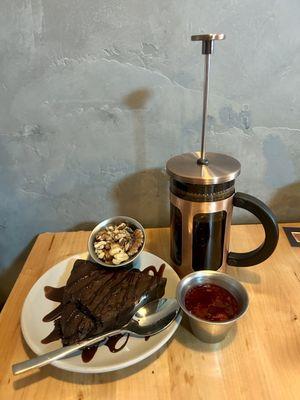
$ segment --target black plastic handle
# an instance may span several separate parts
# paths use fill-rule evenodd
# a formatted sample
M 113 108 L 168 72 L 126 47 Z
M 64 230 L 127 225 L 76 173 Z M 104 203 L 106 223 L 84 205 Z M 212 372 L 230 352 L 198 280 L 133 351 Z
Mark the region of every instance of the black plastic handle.
M 243 267 L 255 265 L 260 263 L 267 259 L 273 252 L 277 246 L 279 233 L 278 227 L 275 216 L 269 208 L 260 200 L 248 194 L 237 192 L 234 196 L 233 201 L 233 205 L 247 210 L 257 217 L 263 225 L 265 233 L 265 241 L 256 249 L 246 253 L 241 253 L 229 252 L 227 260 L 227 264 L 232 266 Z

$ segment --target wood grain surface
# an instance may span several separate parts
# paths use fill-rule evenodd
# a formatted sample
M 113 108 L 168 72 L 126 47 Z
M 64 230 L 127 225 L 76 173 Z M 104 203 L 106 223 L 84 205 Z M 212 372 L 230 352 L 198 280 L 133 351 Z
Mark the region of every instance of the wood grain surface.
M 39 400 L 74 399 L 78 400 L 91 399 L 169 400 L 196 399 L 285 399 L 300 399 L 300 248 L 291 248 L 281 226 L 299 226 L 300 224 L 288 224 L 281 225 L 279 244 L 273 256 L 259 266 L 248 268 L 228 268 L 228 273 L 237 278 L 246 286 L 250 297 L 250 306 L 246 315 L 230 333 L 224 341 L 218 344 L 206 344 L 198 341 L 191 333 L 185 319 L 169 344 L 154 355 L 140 363 L 126 369 L 111 373 L 88 375 L 68 372 L 49 366 L 16 377 L 12 375 L 11 365 L 34 355 L 23 341 L 20 328 L 20 315 L 23 302 L 34 282 L 47 270 L 56 263 L 71 255 L 85 251 L 89 232 L 45 233 L 39 236 L 9 297 L 0 317 L 0 399 L 22 399 Z M 263 231 L 261 225 L 241 225 L 232 227 L 231 240 L 231 250 L 247 251 L 256 246 L 263 238 Z M 148 229 L 146 249 L 169 261 L 169 229 Z

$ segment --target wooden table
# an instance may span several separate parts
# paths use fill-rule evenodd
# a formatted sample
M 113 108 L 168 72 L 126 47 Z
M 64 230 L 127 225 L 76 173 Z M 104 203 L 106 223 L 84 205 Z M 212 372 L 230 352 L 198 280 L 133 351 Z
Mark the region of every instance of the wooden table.
M 134 366 L 113 373 L 89 375 L 66 372 L 50 366 L 16 377 L 11 374 L 11 365 L 34 355 L 22 339 L 20 328 L 20 314 L 23 302 L 33 283 L 48 269 L 56 263 L 76 253 L 85 251 L 89 232 L 45 233 L 39 236 L 32 250 L 1 314 L 0 325 L 0 399 L 21 399 L 40 400 L 73 399 L 80 400 L 151 399 L 174 400 L 189 399 L 263 399 L 300 399 L 300 248 L 291 248 L 281 228 L 279 245 L 271 258 L 258 266 L 244 269 L 228 268 L 228 273 L 243 282 L 248 290 L 250 298 L 250 307 L 246 316 L 221 344 L 205 344 L 197 340 L 190 332 L 185 320 L 168 346 L 146 360 Z M 257 245 L 263 236 L 261 225 L 243 225 L 232 227 L 231 249 L 245 251 Z M 168 228 L 148 230 L 146 249 L 169 261 Z M 284 224 L 291 226 L 300 226 L 300 224 Z

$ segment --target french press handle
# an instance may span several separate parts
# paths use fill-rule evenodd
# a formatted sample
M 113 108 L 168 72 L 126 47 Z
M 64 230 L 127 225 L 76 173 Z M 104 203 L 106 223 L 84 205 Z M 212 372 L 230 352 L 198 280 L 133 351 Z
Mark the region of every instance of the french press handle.
M 260 263 L 267 259 L 274 251 L 278 243 L 279 231 L 275 216 L 269 208 L 260 200 L 248 194 L 237 192 L 233 198 L 233 205 L 240 208 L 247 210 L 256 216 L 263 225 L 265 233 L 265 240 L 259 247 L 251 251 L 244 253 L 229 252 L 227 260 L 228 265 L 239 267 L 243 267 L 255 265 Z

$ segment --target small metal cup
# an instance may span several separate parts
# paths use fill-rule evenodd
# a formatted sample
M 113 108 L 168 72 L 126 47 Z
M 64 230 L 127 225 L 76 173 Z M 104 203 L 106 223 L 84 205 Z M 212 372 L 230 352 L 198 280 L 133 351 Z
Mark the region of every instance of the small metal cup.
M 88 250 L 91 257 L 95 262 L 105 267 L 110 268 L 118 268 L 130 265 L 130 264 L 139 265 L 137 260 L 144 248 L 146 240 L 146 234 L 144 229 L 142 225 L 136 220 L 130 217 L 126 216 L 115 216 L 102 221 L 94 228 L 90 235 L 88 239 Z M 102 229 L 109 225 L 118 225 L 124 222 L 129 225 L 141 230 L 144 238 L 143 243 L 141 247 L 138 252 L 127 260 L 117 265 L 106 263 L 100 259 L 98 257 L 94 249 L 95 238 L 98 232 Z
M 177 287 L 177 300 L 183 311 L 188 315 L 191 328 L 195 336 L 202 341 L 210 343 L 216 343 L 223 340 L 236 321 L 244 315 L 248 308 L 249 300 L 247 292 L 243 285 L 240 282 L 226 274 L 220 272 L 209 270 L 202 270 L 189 274 L 181 280 Z M 193 287 L 205 284 L 214 284 L 224 288 L 230 292 L 236 299 L 239 305 L 239 313 L 235 318 L 228 321 L 220 322 L 213 322 L 198 318 L 190 313 L 185 306 L 185 297 L 188 290 Z

